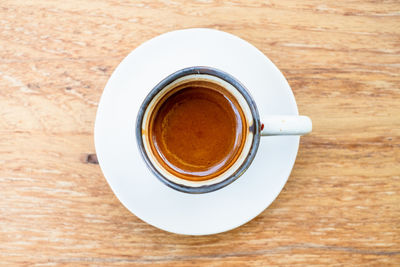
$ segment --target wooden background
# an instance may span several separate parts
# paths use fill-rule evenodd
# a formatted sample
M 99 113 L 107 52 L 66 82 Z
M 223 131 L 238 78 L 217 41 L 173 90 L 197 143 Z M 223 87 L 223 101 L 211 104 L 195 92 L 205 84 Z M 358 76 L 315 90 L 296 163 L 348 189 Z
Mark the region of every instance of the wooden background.
M 37 266 L 68 265 L 234 266 L 299 265 L 317 264 L 339 266 L 362 265 L 375 266 L 400 265 L 400 1 L 274 1 L 202 0 L 192 2 L 173 0 L 119 2 L 115 0 L 85 1 L 52 1 L 2 0 L 0 4 L 0 264 L 7 266 L 33 264 Z M 164 32 L 188 27 L 205 27 L 223 30 L 235 34 L 252 43 L 268 56 L 284 73 L 292 87 L 301 113 L 313 118 L 314 132 L 301 140 L 300 151 L 291 177 L 277 200 L 256 219 L 239 228 L 223 234 L 200 237 L 180 236 L 164 232 L 144 223 L 124 208 L 113 194 L 95 161 L 94 155 L 93 128 L 97 105 L 106 82 L 113 70 L 128 53 L 143 42 Z

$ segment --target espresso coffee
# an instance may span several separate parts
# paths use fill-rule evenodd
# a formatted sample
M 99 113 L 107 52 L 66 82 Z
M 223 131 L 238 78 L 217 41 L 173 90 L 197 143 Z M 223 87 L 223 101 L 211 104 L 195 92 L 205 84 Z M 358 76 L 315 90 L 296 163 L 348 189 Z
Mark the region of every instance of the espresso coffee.
M 236 100 L 228 91 L 218 84 L 207 81 L 195 81 L 179 86 L 161 98 L 158 102 L 151 115 L 147 130 L 150 146 L 153 153 L 162 167 L 175 176 L 192 181 L 202 181 L 214 178 L 228 169 L 233 165 L 243 149 L 247 128 L 243 112 Z

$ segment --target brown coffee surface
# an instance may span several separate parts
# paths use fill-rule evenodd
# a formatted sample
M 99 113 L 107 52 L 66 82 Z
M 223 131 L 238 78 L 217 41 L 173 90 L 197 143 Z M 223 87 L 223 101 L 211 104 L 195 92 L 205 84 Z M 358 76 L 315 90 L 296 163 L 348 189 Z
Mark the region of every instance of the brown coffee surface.
M 178 91 L 169 96 L 160 104 L 151 120 L 149 132 L 154 153 L 165 169 L 177 176 L 189 180 L 199 181 L 210 179 L 217 176 L 231 166 L 239 155 L 243 145 L 244 127 L 242 113 L 230 95 L 221 91 L 199 86 L 189 86 Z

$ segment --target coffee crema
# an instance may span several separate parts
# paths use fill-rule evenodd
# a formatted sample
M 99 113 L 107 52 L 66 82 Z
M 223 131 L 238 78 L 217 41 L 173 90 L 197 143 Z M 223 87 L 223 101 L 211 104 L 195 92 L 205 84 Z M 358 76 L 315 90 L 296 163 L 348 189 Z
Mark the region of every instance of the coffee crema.
M 162 167 L 175 176 L 192 181 L 204 181 L 218 176 L 230 168 L 241 154 L 247 133 L 247 127 L 244 115 L 236 99 L 224 88 L 218 84 L 207 81 L 193 81 L 176 87 L 160 99 L 151 114 L 147 130 L 149 142 L 152 152 Z

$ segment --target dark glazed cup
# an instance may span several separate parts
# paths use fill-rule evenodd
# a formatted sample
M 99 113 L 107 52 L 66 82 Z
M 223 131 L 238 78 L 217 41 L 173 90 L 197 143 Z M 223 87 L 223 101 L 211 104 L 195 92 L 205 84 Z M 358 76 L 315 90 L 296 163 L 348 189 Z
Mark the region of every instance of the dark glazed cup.
M 261 127 L 260 118 L 255 102 L 248 91 L 239 81 L 229 74 L 225 72 L 211 67 L 198 66 L 183 69 L 171 74 L 154 87 L 147 96 L 141 106 L 137 117 L 136 128 L 136 137 L 138 146 L 142 156 L 148 167 L 158 179 L 166 185 L 172 188 L 182 192 L 195 194 L 200 193 L 208 193 L 222 188 L 228 185 L 237 179 L 248 169 L 254 158 L 258 149 L 261 136 L 282 135 L 302 135 L 311 132 L 312 128 L 311 120 L 305 116 L 271 116 L 263 117 L 263 127 Z M 235 162 L 226 171 L 212 179 L 201 181 L 191 181 L 180 178 L 167 171 L 157 160 L 150 149 L 149 140 L 146 135 L 146 131 L 150 115 L 155 106 L 162 98 L 166 94 L 178 86 L 193 81 L 203 81 L 201 80 L 218 84 L 224 88 L 235 98 L 244 114 L 246 126 L 248 127 L 246 136 L 244 138 L 244 146 Z

